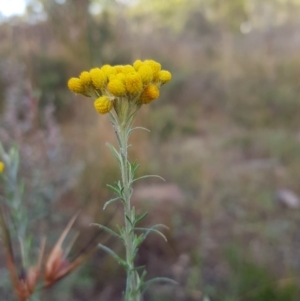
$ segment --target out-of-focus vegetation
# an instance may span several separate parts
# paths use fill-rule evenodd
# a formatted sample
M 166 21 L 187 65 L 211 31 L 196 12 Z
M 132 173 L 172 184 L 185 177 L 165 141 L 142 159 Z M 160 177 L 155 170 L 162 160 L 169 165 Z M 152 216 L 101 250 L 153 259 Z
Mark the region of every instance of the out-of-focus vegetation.
M 143 108 L 136 123 L 152 131 L 132 134 L 133 154 L 141 165 L 140 173 L 162 174 L 167 183 L 152 180 L 139 183 L 135 188 L 134 201 L 137 207 L 150 212 L 146 222 L 150 225 L 158 221 L 168 225 L 168 244 L 152 236 L 142 245 L 137 263 L 146 265 L 150 276 L 167 276 L 179 281 L 179 286 L 155 285 L 146 293 L 145 300 L 284 301 L 299 301 L 300 258 L 299 254 L 300 192 L 300 3 L 295 0 L 137 0 L 133 1 L 93 0 L 29 0 L 25 16 L 0 20 L 0 139 L 7 147 L 14 143 L 19 144 L 22 160 L 22 174 L 26 183 L 26 199 L 32 215 L 41 218 L 37 234 L 47 233 L 49 241 L 54 240 L 78 208 L 85 207 L 77 228 L 87 227 L 90 222 L 118 222 L 118 212 L 102 212 L 103 203 L 111 196 L 105 185 L 118 178 L 117 165 L 105 145 L 106 141 L 115 143 L 107 118 L 97 115 L 88 99 L 73 95 L 65 88 L 68 78 L 96 65 L 132 63 L 136 59 L 155 58 L 172 71 L 173 79 L 154 106 Z M 41 296 L 42 300 L 121 300 L 125 275 L 113 260 L 99 251 L 84 267 Z M 14 300 L 9 286 L 4 257 L 0 256 L 0 294 L 4 300 Z M 108 242 L 121 253 L 123 249 L 113 241 Z

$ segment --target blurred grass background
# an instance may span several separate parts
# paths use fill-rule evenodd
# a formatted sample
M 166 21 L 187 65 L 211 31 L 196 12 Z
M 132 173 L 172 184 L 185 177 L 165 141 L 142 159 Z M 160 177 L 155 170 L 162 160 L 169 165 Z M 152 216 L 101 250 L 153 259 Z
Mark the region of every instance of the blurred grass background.
M 143 107 L 136 122 L 140 126 L 149 128 L 151 132 L 135 132 L 132 136 L 131 156 L 141 164 L 140 174 L 154 173 L 163 176 L 167 181 L 147 180 L 136 184 L 133 202 L 140 211 L 150 211 L 145 224 L 163 223 L 170 227 L 167 244 L 158 237 L 151 236 L 141 247 L 138 263 L 147 265 L 148 276 L 167 276 L 179 281 L 179 286 L 153 285 L 144 297 L 146 301 L 174 300 L 251 301 L 300 301 L 299 277 L 300 273 L 299 236 L 300 180 L 300 3 L 296 0 L 122 0 L 28 0 L 25 15 L 8 18 L 0 17 L 0 140 L 8 147 L 14 143 L 18 143 L 22 157 L 21 173 L 26 183 L 26 203 L 32 215 L 32 230 L 38 236 L 47 233 L 49 244 L 54 241 L 78 208 L 85 208 L 76 227 L 89 234 L 89 222 L 120 223 L 118 211 L 102 212 L 103 204 L 111 195 L 105 185 L 119 178 L 117 165 L 106 146 L 105 141 L 116 142 L 107 116 L 96 115 L 91 100 L 73 94 L 65 88 L 68 78 L 102 64 L 126 64 L 138 59 L 154 58 L 173 74 L 173 80 L 163 88 L 161 98 L 152 105 Z M 83 301 L 88 300 L 122 300 L 125 274 L 112 259 L 99 250 L 82 268 L 53 288 L 41 294 L 41 300 Z M 14 300 L 10 289 L 3 252 L 0 247 L 0 294 L 6 300 Z M 110 246 L 122 253 L 122 248 L 116 241 L 109 241 Z

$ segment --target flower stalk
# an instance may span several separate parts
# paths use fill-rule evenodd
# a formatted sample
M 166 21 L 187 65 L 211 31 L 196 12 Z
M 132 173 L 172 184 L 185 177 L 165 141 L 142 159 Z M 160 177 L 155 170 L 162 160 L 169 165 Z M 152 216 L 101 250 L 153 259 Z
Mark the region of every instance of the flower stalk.
M 133 228 L 135 217 L 132 213 L 133 213 L 130 202 L 133 189 L 132 188 L 132 184 L 129 180 L 128 165 L 129 165 L 128 156 L 128 135 L 129 125 L 125 124 L 125 126 L 119 126 L 119 131 L 116 132 L 119 136 L 121 159 L 120 166 L 122 178 L 122 185 L 124 189 L 124 203 L 123 201 L 124 209 L 124 220 L 125 224 L 124 239 L 124 243 L 126 251 L 127 275 L 127 279 L 125 296 L 125 300 L 131 301 L 139 301 L 141 298 L 139 290 L 140 281 L 138 273 L 134 269 L 134 260 L 135 256 L 133 243 L 135 239 L 134 226 Z

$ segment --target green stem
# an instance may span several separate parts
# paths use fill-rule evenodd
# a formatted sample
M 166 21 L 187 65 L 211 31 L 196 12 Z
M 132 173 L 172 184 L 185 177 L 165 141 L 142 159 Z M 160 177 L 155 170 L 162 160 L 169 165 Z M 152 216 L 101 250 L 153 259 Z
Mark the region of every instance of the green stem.
M 135 253 L 134 246 L 135 235 L 134 232 L 133 225 L 135 217 L 132 209 L 130 201 L 132 193 L 132 184 L 130 180 L 128 165 L 128 131 L 130 127 L 130 122 L 124 124 L 118 125 L 116 133 L 117 134 L 120 147 L 121 159 L 121 171 L 124 200 L 124 224 L 125 229 L 124 234 L 124 243 L 126 251 L 127 275 L 125 298 L 126 301 L 141 301 L 140 284 L 140 279 L 138 273 L 134 269 L 134 251 Z

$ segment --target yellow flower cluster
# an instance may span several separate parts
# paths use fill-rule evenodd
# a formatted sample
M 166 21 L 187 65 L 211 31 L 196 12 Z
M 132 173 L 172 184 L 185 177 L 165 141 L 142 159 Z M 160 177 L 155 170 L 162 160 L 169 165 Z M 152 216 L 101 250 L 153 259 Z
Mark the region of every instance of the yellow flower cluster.
M 0 162 L 0 174 L 2 174 L 3 173 L 5 168 L 5 164 L 1 161 Z
M 153 60 L 137 60 L 131 65 L 117 65 L 115 66 L 105 65 L 100 68 L 94 68 L 89 71 L 83 71 L 78 78 L 71 78 L 68 82 L 69 89 L 74 92 L 86 96 L 95 98 L 94 107 L 101 114 L 105 114 L 115 107 L 116 103 L 129 102 L 138 105 L 147 104 L 158 98 L 160 93 L 160 86 L 170 81 L 172 77 L 171 73 L 169 71 L 161 69 L 161 64 Z

